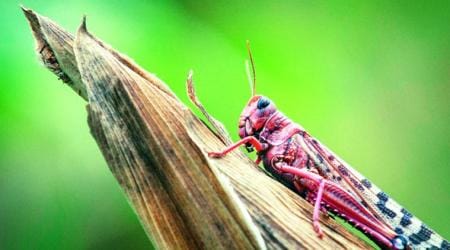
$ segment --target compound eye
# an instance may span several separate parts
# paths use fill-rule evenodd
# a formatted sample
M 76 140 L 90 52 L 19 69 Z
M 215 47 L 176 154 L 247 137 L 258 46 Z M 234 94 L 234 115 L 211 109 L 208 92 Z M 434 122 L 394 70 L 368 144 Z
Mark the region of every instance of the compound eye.
M 270 103 L 270 102 L 271 101 L 266 98 L 262 97 L 258 100 L 257 104 L 257 108 L 260 109 L 266 108 Z

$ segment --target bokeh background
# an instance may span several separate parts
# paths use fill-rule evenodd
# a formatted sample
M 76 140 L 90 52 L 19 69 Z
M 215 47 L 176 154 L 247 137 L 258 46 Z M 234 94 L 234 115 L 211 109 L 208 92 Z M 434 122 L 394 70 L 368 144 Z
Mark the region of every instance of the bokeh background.
M 307 129 L 408 209 L 445 237 L 450 239 L 450 102 L 450 1 L 323 1 L 204 1 L 118 1 L 114 0 L 16 1 L 2 0 L 0 8 L 0 249 L 147 249 L 151 247 L 136 217 L 107 167 L 88 129 L 84 102 L 38 62 L 30 30 L 19 8 L 20 3 L 53 19 L 70 31 L 75 32 L 83 14 L 87 14 L 89 30 L 162 78 L 186 103 L 185 80 L 188 70 L 194 69 L 198 92 L 207 109 L 227 126 L 236 139 L 237 119 L 250 94 L 244 67 L 246 57 L 245 39 L 251 40 L 257 70 L 258 92 L 271 97 L 282 111 Z

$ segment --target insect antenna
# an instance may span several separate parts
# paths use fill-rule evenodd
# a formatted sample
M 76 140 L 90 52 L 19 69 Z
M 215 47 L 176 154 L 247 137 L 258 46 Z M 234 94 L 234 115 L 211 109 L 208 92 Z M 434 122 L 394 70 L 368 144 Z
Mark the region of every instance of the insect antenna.
M 246 44 L 247 48 L 251 65 L 252 67 L 252 74 L 253 78 L 251 77 L 249 64 L 247 59 L 246 62 L 246 70 L 248 79 L 250 86 L 252 97 L 256 95 L 256 74 L 255 67 L 254 63 L 253 58 L 250 47 L 250 43 L 248 39 L 246 42 Z

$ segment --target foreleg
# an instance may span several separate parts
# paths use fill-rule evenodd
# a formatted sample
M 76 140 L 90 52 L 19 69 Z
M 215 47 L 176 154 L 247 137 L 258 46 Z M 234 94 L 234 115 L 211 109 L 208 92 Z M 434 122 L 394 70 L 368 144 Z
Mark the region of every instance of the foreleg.
M 242 139 L 237 142 L 226 148 L 222 151 L 218 152 L 210 152 L 209 151 L 208 156 L 216 158 L 220 158 L 224 156 L 235 149 L 242 145 L 249 143 L 255 148 L 258 152 L 263 150 L 266 149 L 267 146 L 266 146 L 260 142 L 253 136 L 249 136 Z

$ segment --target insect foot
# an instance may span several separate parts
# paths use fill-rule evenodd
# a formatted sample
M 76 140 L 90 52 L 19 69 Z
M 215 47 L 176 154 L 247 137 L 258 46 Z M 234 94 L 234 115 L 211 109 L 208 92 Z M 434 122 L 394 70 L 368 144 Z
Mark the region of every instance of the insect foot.
M 208 152 L 208 156 L 212 158 L 221 158 L 225 155 L 223 153 L 219 152 Z
M 313 224 L 314 230 L 317 234 L 319 238 L 323 238 L 323 232 L 320 226 L 320 223 L 318 221 L 314 221 Z

